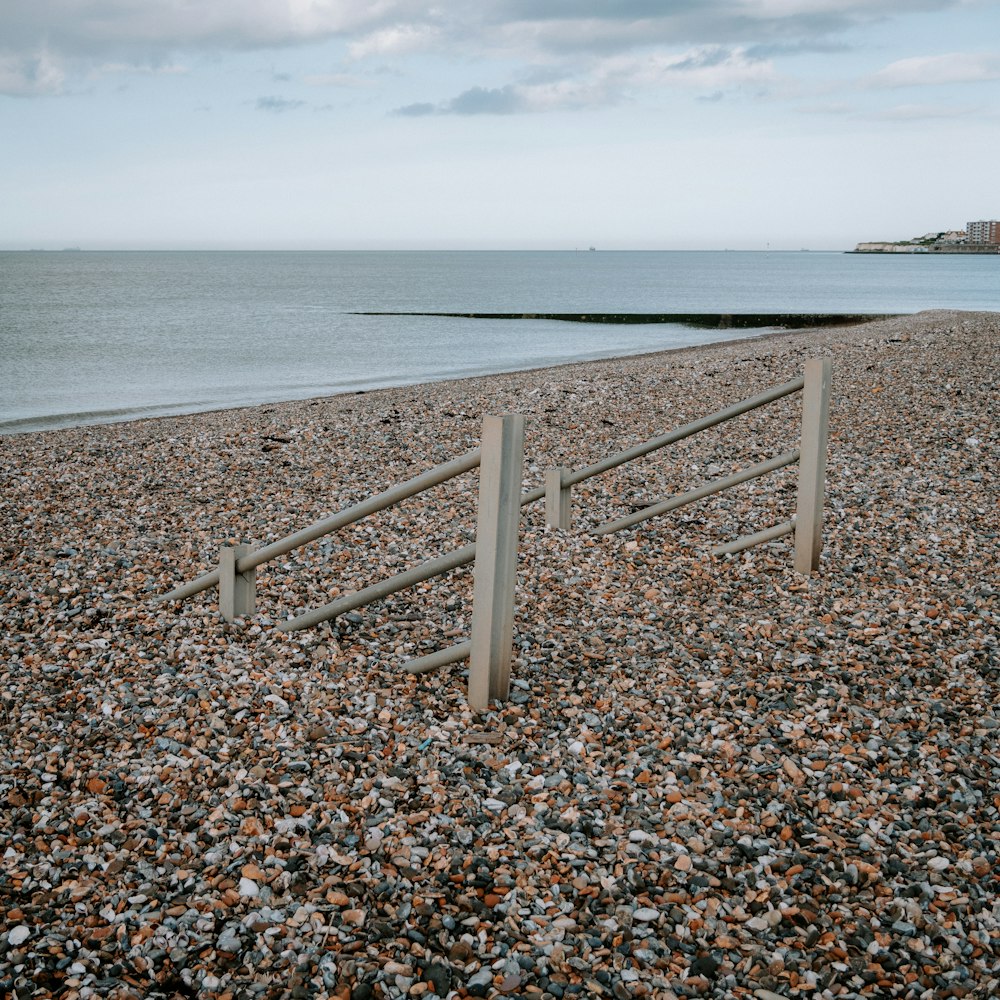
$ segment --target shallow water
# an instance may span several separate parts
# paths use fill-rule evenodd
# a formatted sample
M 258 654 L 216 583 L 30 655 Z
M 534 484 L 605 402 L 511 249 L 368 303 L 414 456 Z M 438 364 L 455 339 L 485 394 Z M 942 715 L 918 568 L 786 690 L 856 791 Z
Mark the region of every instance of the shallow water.
M 0 253 L 0 432 L 12 432 L 298 398 L 672 348 L 753 334 L 757 331 L 699 330 L 677 325 L 615 326 L 534 320 L 483 320 L 422 316 L 360 316 L 353 311 L 571 312 L 911 312 L 932 308 L 1000 310 L 1000 257 L 866 256 L 835 253 L 533 252 L 282 252 Z

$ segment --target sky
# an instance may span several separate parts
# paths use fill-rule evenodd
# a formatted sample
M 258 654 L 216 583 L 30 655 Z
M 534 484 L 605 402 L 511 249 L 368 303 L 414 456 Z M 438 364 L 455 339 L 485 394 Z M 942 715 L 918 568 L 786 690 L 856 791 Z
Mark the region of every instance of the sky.
M 859 241 L 904 239 L 1000 216 L 1000 0 L 376 0 L 0 0 L 0 249 L 578 249 L 851 249 Z

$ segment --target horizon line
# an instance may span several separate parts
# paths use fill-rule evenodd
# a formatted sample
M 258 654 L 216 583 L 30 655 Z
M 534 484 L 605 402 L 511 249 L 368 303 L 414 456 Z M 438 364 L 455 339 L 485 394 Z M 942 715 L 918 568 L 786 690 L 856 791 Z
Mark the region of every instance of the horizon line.
M 840 253 L 851 251 L 838 247 L 694 247 L 620 247 L 602 248 L 594 246 L 579 247 L 331 247 L 173 246 L 152 246 L 122 247 L 108 246 L 20 247 L 0 246 L 1 253 L 44 253 L 48 254 L 71 253 L 190 253 L 194 252 L 217 253 L 592 253 L 797 253 L 801 252 Z

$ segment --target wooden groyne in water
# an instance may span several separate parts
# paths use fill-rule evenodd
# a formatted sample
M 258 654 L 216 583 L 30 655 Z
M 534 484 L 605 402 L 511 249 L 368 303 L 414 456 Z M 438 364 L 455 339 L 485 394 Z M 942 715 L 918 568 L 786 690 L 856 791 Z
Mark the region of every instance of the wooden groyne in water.
M 584 323 L 627 324 L 676 324 L 709 329 L 740 329 L 778 327 L 788 329 L 849 325 L 893 318 L 899 314 L 828 314 L 762 313 L 497 313 L 418 311 L 353 311 L 351 315 L 378 316 L 413 316 L 505 320 L 551 320 Z

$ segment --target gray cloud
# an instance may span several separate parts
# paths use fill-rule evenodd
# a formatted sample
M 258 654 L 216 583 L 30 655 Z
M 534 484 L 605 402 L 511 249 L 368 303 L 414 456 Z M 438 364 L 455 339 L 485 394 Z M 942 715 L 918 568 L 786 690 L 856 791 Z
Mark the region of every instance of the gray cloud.
M 697 50 L 672 63 L 672 68 L 678 72 L 719 66 L 732 59 L 732 52 L 728 49 L 719 46 Z
M 450 101 L 446 109 L 448 113 L 464 115 L 487 114 L 508 114 L 527 109 L 526 103 L 513 86 L 508 86 L 494 89 L 475 87 L 465 91 Z
M 602 56 L 649 51 L 658 47 L 742 46 L 752 56 L 770 57 L 796 51 L 822 51 L 838 43 L 837 34 L 852 26 L 912 12 L 948 9 L 960 0 L 619 0 L 483 0 L 476 4 L 447 0 L 431 6 L 420 0 L 385 0 L 371 4 L 337 0 L 306 4 L 293 0 L 202 0 L 196 5 L 182 0 L 4 0 L 0 17 L 0 93 L 58 93 L 69 77 L 109 62 L 145 66 L 172 60 L 177 52 L 275 50 L 338 38 L 350 43 L 357 58 L 393 58 L 417 52 L 462 53 L 463 57 L 503 54 L 529 66 L 564 60 L 577 63 Z M 516 103 L 517 91 L 481 92 L 476 88 L 453 99 L 452 113 L 510 113 Z
M 41 96 L 60 93 L 64 85 L 65 73 L 62 66 L 43 52 L 36 54 L 6 54 L 0 51 L 0 95 L 20 97 Z
M 520 82 L 496 88 L 475 86 L 437 104 L 417 103 L 395 109 L 393 114 L 414 117 L 434 115 L 499 115 L 592 109 L 629 103 L 639 91 L 666 88 L 690 93 L 698 100 L 715 102 L 725 98 L 766 96 L 781 83 L 769 61 L 748 59 L 745 50 L 738 47 L 705 46 L 674 55 L 658 52 L 628 53 L 609 56 L 590 64 L 581 72 L 549 67 L 545 72 L 526 72 Z
M 823 51 L 828 45 L 837 45 L 836 36 L 853 27 L 910 13 L 949 9 L 963 0 L 670 0 L 619 0 L 613 4 L 603 0 L 500 0 L 488 8 L 494 30 L 552 53 L 584 52 L 605 53 L 659 45 L 693 45 L 712 44 L 774 47 L 773 56 L 782 50 Z
M 417 103 L 395 109 L 392 114 L 409 117 L 420 117 L 432 115 L 480 115 L 484 114 L 503 115 L 532 110 L 529 102 L 516 86 L 508 85 L 501 88 L 472 87 L 450 100 L 439 104 Z
M 305 106 L 305 102 L 300 100 L 286 99 L 275 96 L 265 96 L 258 98 L 255 105 L 257 110 L 273 113 L 282 113 L 295 110 Z

